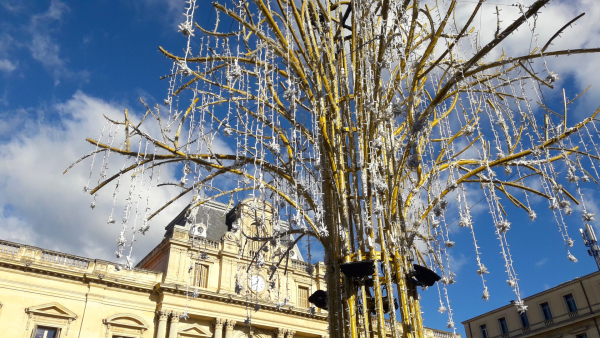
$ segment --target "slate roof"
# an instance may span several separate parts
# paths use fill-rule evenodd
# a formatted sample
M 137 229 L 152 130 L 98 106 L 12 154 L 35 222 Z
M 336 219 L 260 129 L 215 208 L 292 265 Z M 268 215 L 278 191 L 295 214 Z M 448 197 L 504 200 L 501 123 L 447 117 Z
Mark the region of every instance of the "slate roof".
M 207 239 L 219 242 L 226 232 L 231 230 L 231 226 L 235 218 L 235 210 L 238 205 L 228 208 L 226 204 L 215 201 L 210 201 L 199 206 L 196 215 L 196 223 L 201 223 L 207 226 Z M 185 216 L 189 208 L 189 205 L 165 227 L 166 232 L 164 237 L 171 237 L 172 235 L 174 226 L 179 226 L 189 230 L 191 226 L 187 221 Z M 288 246 L 293 243 L 294 239 L 293 235 L 289 235 L 289 238 L 281 238 L 281 245 Z M 301 253 L 296 244 L 294 249 L 297 260 L 303 261 Z M 281 220 L 280 225 L 283 231 L 290 228 L 289 223 Z

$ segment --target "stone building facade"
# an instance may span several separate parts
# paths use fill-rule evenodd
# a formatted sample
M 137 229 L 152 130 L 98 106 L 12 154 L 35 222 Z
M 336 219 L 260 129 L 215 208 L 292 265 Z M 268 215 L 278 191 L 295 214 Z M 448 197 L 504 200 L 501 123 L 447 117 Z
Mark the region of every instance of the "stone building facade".
M 518 313 L 513 303 L 465 321 L 463 323 L 468 338 L 524 338 L 537 337 L 564 338 L 600 338 L 600 271 L 563 283 L 555 287 L 523 299 L 524 303 L 527 307 L 527 311 L 523 314 Z
M 243 217 L 244 213 L 256 214 L 256 209 L 247 203 L 241 203 L 233 208 L 214 202 L 192 211 L 192 218 L 186 209 L 168 225 L 163 240 L 130 271 L 115 263 L 97 259 L 90 259 L 22 244 L 0 241 L 0 337 L 23 338 L 237 338 L 245 337 L 268 338 L 323 338 L 327 336 L 327 312 L 322 310 L 311 311 L 307 299 L 309 294 L 318 289 L 326 289 L 323 279 L 326 268 L 322 262 L 311 265 L 304 262 L 292 236 L 283 236 L 262 247 L 247 238 L 248 234 L 272 234 L 274 230 L 283 233 L 287 225 L 261 216 L 263 222 L 249 221 L 253 217 Z M 451 338 L 447 332 L 427 329 L 428 338 Z M 259 249 L 265 265 L 259 268 L 250 262 Z M 270 267 L 288 252 L 291 259 L 283 259 L 280 268 L 274 272 Z

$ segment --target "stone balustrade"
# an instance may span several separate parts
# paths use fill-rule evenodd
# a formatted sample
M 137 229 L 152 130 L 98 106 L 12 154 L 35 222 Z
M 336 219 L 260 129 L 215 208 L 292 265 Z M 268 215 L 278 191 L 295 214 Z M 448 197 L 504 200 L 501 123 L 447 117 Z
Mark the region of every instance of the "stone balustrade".
M 0 253 L 5 254 L 12 255 L 16 255 L 19 253 L 20 245 L 13 243 L 8 242 L 0 241 Z
M 162 272 L 136 268 L 129 270 L 124 269 L 120 264 L 96 259 L 90 259 L 74 255 L 47 250 L 32 246 L 18 244 L 7 241 L 0 241 L 0 260 L 5 262 L 37 269 L 50 271 L 54 273 L 63 273 L 80 277 L 104 279 L 109 278 L 117 279 L 123 281 L 131 281 L 137 284 L 147 284 L 150 288 L 162 280 Z
M 42 260 L 50 263 L 83 269 L 88 269 L 90 261 L 86 259 L 71 255 L 55 253 L 56 252 L 43 251 L 41 257 Z

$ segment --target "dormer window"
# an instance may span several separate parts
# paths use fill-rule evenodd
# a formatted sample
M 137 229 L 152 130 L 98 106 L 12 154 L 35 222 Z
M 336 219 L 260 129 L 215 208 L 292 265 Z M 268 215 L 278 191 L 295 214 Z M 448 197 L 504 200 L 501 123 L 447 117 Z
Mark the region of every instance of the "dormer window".
M 231 223 L 231 230 L 234 234 L 235 233 L 239 230 L 240 227 L 239 220 L 236 220 Z
M 206 238 L 207 235 L 206 230 L 207 230 L 205 225 L 201 223 L 196 223 L 198 224 L 193 225 L 190 230 L 190 235 L 194 236 L 192 237 L 197 237 Z

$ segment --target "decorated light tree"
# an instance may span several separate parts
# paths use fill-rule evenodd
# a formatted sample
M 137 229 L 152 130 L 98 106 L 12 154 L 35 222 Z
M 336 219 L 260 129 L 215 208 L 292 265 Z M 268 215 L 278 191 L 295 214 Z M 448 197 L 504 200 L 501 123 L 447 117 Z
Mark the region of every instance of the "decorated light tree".
M 551 51 L 551 42 L 580 16 L 568 23 L 546 42 L 538 42 L 534 27 L 539 13 L 551 0 L 538 0 L 529 6 L 514 4 L 519 13 L 515 21 L 503 28 L 499 17 L 488 18 L 498 23 L 496 33 L 484 44 L 472 24 L 486 2 L 478 1 L 464 23 L 456 23 L 457 1 L 438 1 L 430 6 L 415 0 L 347 1 L 265 0 L 213 3 L 215 28 L 203 27 L 194 22 L 195 0 L 189 0 L 179 30 L 188 41 L 181 56 L 161 48 L 161 52 L 173 62 L 165 106 L 147 107 L 144 117 L 109 119 L 100 138 L 86 140 L 96 148 L 87 157 L 103 156 L 97 187 L 84 187 L 95 199 L 101 189 L 113 186 L 115 199 L 124 179 L 130 181 L 116 256 L 132 269 L 131 247 L 137 233 L 145 234 L 153 217 L 175 201 L 183 198 L 191 205 L 188 210 L 218 198 L 227 198 L 230 204 L 252 196 L 255 205 L 268 202 L 271 222 L 286 221 L 292 226 L 287 231 L 273 224 L 269 234 L 259 230 L 266 212 L 255 211 L 256 233 L 244 233 L 245 238 L 269 244 L 292 234 L 297 241 L 306 236 L 324 247 L 328 289 L 313 293 L 312 303 L 329 311 L 330 336 L 337 338 L 367 336 L 370 331 L 380 337 L 424 337 L 417 289 L 439 281 L 441 312 L 448 311 L 448 328 L 455 328 L 445 289 L 454 282 L 447 249 L 453 247 L 444 213 L 453 208 L 459 215 L 459 225 L 472 233 L 484 300 L 490 298 L 483 276 L 488 272 L 480 258 L 475 235 L 478 223 L 470 216 L 468 189 L 483 189 L 505 263 L 508 282 L 516 294 L 518 311 L 527 311 L 521 299 L 507 237 L 511 222 L 500 199 L 517 207 L 533 221 L 537 216 L 528 199 L 532 194 L 546 198 L 563 237 L 567 258 L 577 261 L 568 249 L 573 244 L 563 218 L 573 213 L 572 204 L 583 204 L 583 223 L 592 221 L 594 215 L 586 211 L 580 183 L 600 180 L 596 167 L 599 140 L 594 111 L 579 123 L 569 123 L 567 111 L 571 101 L 561 92 L 562 104 L 551 108 L 543 98 L 542 87 L 553 88 L 559 77 L 546 67 L 545 57 L 600 52 L 600 48 Z M 529 31 L 533 42 L 529 54 L 486 59 L 515 30 Z M 153 189 L 167 185 L 181 192 L 157 210 L 143 208 Z M 280 269 L 287 253 L 269 263 L 256 249 L 251 261 L 260 268 Z M 182 171 L 180 182 L 160 182 L 158 171 L 168 165 Z M 115 161 L 115 157 L 126 159 L 118 171 L 107 173 L 108 160 Z M 567 169 L 566 177 L 557 171 L 557 162 Z M 524 180 L 535 180 L 538 185 L 525 185 Z M 532 95 L 540 102 L 532 107 Z M 117 223 L 112 213 L 107 222 Z

